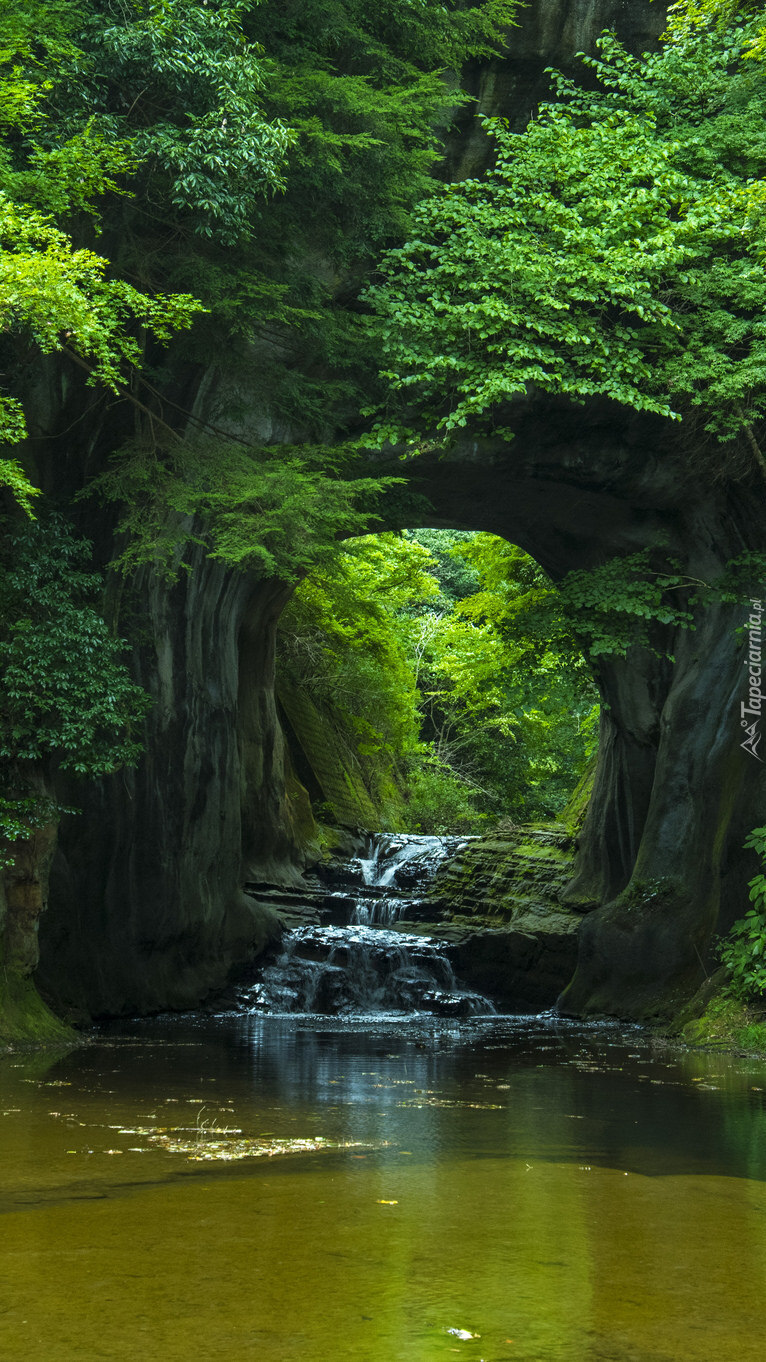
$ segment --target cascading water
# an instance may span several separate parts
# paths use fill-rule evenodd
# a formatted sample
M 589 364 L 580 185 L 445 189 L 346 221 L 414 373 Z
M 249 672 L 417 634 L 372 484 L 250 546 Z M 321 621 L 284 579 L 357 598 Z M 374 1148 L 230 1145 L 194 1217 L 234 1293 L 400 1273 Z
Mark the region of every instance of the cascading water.
M 351 918 L 351 924 L 369 926 L 390 926 L 406 915 L 412 916 L 413 906 L 420 906 L 422 899 L 413 900 L 412 894 L 404 894 L 403 889 L 417 887 L 422 891 L 428 886 L 438 865 L 459 843 L 459 839 L 419 836 L 388 836 L 380 834 L 368 838 L 368 855 L 348 863 L 351 871 L 358 869 L 361 879 L 357 887 L 359 894 Z
M 305 890 L 286 891 L 261 885 L 251 887 L 275 903 L 287 926 L 280 956 L 262 970 L 259 980 L 241 999 L 245 1006 L 273 1012 L 336 1014 L 413 1011 L 460 1017 L 495 1012 L 491 1001 L 459 987 L 446 952 L 446 942 L 400 929 L 402 923 L 427 920 L 429 910 L 424 896 L 440 862 L 458 849 L 464 838 L 377 834 L 368 837 L 360 855 L 345 862 L 320 867 Z

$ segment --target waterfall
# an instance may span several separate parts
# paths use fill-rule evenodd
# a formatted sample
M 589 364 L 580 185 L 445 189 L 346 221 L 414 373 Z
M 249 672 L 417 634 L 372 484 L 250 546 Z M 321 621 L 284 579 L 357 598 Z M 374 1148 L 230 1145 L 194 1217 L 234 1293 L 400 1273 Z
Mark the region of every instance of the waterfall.
M 244 1007 L 275 1012 L 337 1014 L 380 1012 L 426 1012 L 456 1017 L 495 1012 L 490 1000 L 462 988 L 455 978 L 445 942 L 401 929 L 401 923 L 428 920 L 427 890 L 440 863 L 466 842 L 461 838 L 379 834 L 369 835 L 356 858 L 317 867 L 305 891 L 271 889 L 271 899 L 287 926 L 279 956 L 261 970 L 259 978 L 242 999 Z M 260 898 L 269 896 L 269 886 L 257 886 Z

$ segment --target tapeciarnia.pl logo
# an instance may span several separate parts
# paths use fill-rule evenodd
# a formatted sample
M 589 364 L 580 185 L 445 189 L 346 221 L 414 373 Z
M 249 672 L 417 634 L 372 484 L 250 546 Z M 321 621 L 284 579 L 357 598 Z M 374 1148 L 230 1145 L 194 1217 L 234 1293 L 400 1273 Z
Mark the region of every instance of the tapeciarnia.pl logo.
M 751 612 L 745 627 L 748 635 L 748 655 L 744 663 L 748 670 L 748 702 L 741 702 L 741 726 L 746 732 L 746 739 L 739 745 L 758 760 L 763 761 L 759 754 L 758 749 L 762 736 L 759 726 L 763 710 L 762 673 L 762 636 L 761 631 L 763 608 L 761 600 L 750 598 Z

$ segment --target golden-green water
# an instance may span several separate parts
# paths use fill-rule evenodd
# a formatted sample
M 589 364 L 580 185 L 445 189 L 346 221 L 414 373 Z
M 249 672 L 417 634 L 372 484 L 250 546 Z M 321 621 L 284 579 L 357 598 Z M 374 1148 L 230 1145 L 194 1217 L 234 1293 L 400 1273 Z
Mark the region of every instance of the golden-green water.
M 52 1061 L 13 1056 L 0 1061 L 0 1362 L 213 1362 L 419 1362 L 455 1358 L 502 1362 L 760 1362 L 766 1355 L 766 1065 L 715 1056 L 657 1054 L 639 1032 L 498 1019 L 458 1026 L 428 1022 L 348 1024 L 262 1017 L 156 1021 L 101 1035 L 88 1047 Z

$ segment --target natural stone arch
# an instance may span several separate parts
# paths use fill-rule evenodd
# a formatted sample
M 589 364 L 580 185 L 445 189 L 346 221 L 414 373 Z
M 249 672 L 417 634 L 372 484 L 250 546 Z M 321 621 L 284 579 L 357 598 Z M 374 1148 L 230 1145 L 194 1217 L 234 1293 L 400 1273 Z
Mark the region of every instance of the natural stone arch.
M 746 832 L 764 819 L 766 795 L 762 764 L 741 748 L 740 704 L 747 694 L 743 638 L 736 633 L 746 622 L 748 606 L 710 605 L 700 611 L 695 631 L 664 629 L 657 637 L 658 649 L 676 661 L 649 653 L 603 662 L 596 671 L 604 705 L 596 785 L 581 841 L 578 871 L 566 897 L 590 911 L 581 932 L 580 964 L 561 1004 L 572 1010 L 638 1016 L 666 1013 L 704 980 L 713 931 L 725 931 L 747 904 L 746 885 L 755 868 L 752 854 L 741 851 Z M 452 462 L 421 470 L 422 485 L 449 522 L 490 530 L 526 548 L 556 580 L 565 572 L 661 542 L 687 565 L 689 575 L 703 581 L 715 578 L 730 559 L 762 542 L 757 507 L 762 497 L 758 470 L 740 481 L 726 481 L 723 452 L 717 479 L 712 462 L 695 465 L 675 426 L 606 404 L 583 407 L 542 400 L 522 403 L 514 413 L 515 441 L 509 446 L 489 441 L 460 450 Z
M 274 634 L 289 588 L 259 581 L 199 559 L 191 575 L 169 589 L 145 570 L 137 584 L 151 640 L 137 654 L 137 672 L 156 698 L 142 767 L 91 789 L 85 815 L 65 827 L 52 890 L 52 911 L 42 920 L 42 980 L 55 995 L 98 1012 L 192 1004 L 261 946 L 271 924 L 244 899 L 240 886 L 249 876 L 296 878 L 301 862 L 299 794 L 291 780 L 273 692 Z M 712 933 L 742 913 L 754 858 L 741 850 L 746 832 L 766 816 L 762 765 L 740 747 L 740 702 L 744 697 L 742 609 L 714 605 L 701 612 L 696 633 L 666 631 L 662 644 L 675 662 L 651 654 L 604 662 L 597 672 L 605 707 L 596 785 L 581 839 L 577 874 L 566 897 L 587 913 L 581 935 L 580 964 L 562 1003 L 570 1010 L 636 1016 L 665 1012 L 702 982 Z M 731 557 L 760 543 L 758 477 L 728 483 L 695 471 L 674 426 L 607 405 L 579 408 L 543 399 L 520 403 L 514 414 L 515 441 L 466 444 L 445 461 L 420 460 L 411 467 L 412 488 L 429 499 L 433 525 L 491 531 L 527 549 L 553 577 L 656 542 L 658 535 L 702 580 L 714 577 Z

